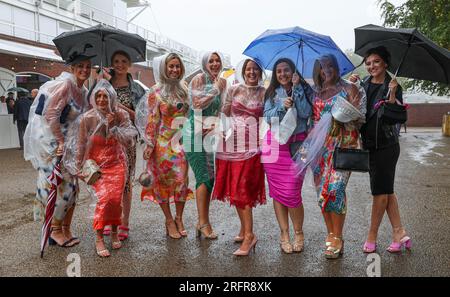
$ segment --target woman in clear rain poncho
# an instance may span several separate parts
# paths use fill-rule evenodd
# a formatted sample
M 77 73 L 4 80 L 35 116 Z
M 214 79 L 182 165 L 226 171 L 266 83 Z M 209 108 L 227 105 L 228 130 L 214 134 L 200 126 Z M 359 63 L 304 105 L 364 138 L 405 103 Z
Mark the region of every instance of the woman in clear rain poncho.
M 265 179 L 259 146 L 259 119 L 263 114 L 265 88 L 262 85 L 263 70 L 254 60 L 247 59 L 238 66 L 236 72 L 242 82 L 229 88 L 221 111 L 231 120 L 230 135 L 226 132 L 225 140 L 219 142 L 216 158 L 216 179 L 212 199 L 227 201 L 236 207 L 241 223 L 239 235 L 235 237 L 235 242 L 242 242 L 241 246 L 233 255 L 247 256 L 252 247 L 256 246 L 257 239 L 253 232 L 252 208 L 259 204 L 265 204 L 266 200 L 265 193 Z
M 111 69 L 103 69 L 100 76 L 108 80 L 112 85 L 117 93 L 117 99 L 119 107 L 127 111 L 130 117 L 131 121 L 135 122 L 135 111 L 139 103 L 147 98 L 144 90 L 138 83 L 134 81 L 132 76 L 129 72 L 129 70 L 132 65 L 130 55 L 124 51 L 120 50 L 114 52 L 111 58 Z M 132 182 L 134 178 L 136 162 L 136 145 L 127 147 L 128 172 L 129 172 L 126 186 L 124 192 L 122 207 L 122 224 L 119 228 L 119 236 L 120 240 L 125 240 L 128 238 L 130 229 L 129 220 L 131 208 L 132 194 Z M 104 235 L 110 235 L 110 227 L 107 226 L 104 231 Z
M 302 197 L 303 175 L 297 176 L 291 154 L 291 149 L 300 144 L 306 137 L 309 126 L 309 122 L 312 110 L 312 98 L 313 90 L 306 81 L 302 78 L 291 60 L 283 58 L 275 62 L 271 81 L 265 95 L 264 117 L 266 122 L 271 124 L 271 128 L 267 133 L 263 145 L 262 160 L 266 174 L 269 187 L 269 195 L 273 200 L 274 209 L 280 228 L 280 248 L 284 253 L 301 252 L 304 244 L 303 226 L 304 212 Z M 291 219 L 294 231 L 294 240 L 291 245 L 289 230 L 289 216 Z M 278 132 L 275 124 L 271 122 L 276 119 L 280 122 Z M 283 126 L 288 127 L 289 133 L 285 133 L 281 130 Z
M 121 224 L 122 200 L 128 173 L 128 166 L 126 152 L 126 148 L 133 145 L 138 132 L 132 123 L 127 112 L 117 106 L 117 94 L 109 82 L 105 80 L 100 80 L 92 92 L 90 98 L 90 103 L 93 108 L 81 116 L 76 127 L 69 133 L 69 141 L 72 150 L 71 154 L 67 154 L 63 165 L 75 174 L 86 180 L 92 167 L 99 167 L 100 177 L 92 182 L 87 181 L 96 204 L 94 216 L 93 228 L 97 233 L 96 246 L 97 254 L 102 257 L 106 257 L 110 255 L 104 244 L 103 237 L 103 229 L 107 226 L 112 226 L 111 239 L 113 249 L 118 249 L 122 246 L 117 233 L 117 228 Z
M 189 119 L 183 130 L 183 145 L 185 149 L 187 160 L 193 171 L 196 179 L 196 198 L 198 214 L 197 237 L 202 235 L 208 239 L 218 239 L 212 228 L 209 221 L 209 211 L 210 197 L 214 183 L 214 153 L 210 146 L 205 148 L 205 142 L 208 146 L 207 140 L 215 127 L 206 125 L 203 127 L 205 117 L 216 117 L 220 110 L 222 97 L 225 93 L 227 83 L 225 79 L 221 78 L 220 74 L 223 67 L 223 60 L 219 52 L 209 52 L 204 55 L 202 59 L 202 68 L 203 72 L 195 76 L 192 80 L 189 86 L 189 95 L 191 107 L 189 113 Z
M 157 83 L 151 90 L 147 101 L 138 106 L 136 123 L 147 144 L 144 154 L 144 159 L 146 163 L 146 171 L 153 180 L 148 184 L 143 184 L 141 198 L 150 200 L 159 204 L 165 216 L 167 233 L 171 238 L 178 239 L 187 235 L 182 218 L 185 202 L 193 197 L 193 193 L 188 187 L 188 164 L 180 143 L 181 133 L 180 120 L 184 120 L 189 110 L 188 97 L 188 91 L 183 78 L 185 71 L 184 65 L 180 57 L 173 52 L 154 59 L 153 64 L 154 77 Z M 170 208 L 170 202 L 174 202 L 176 207 L 175 221 Z
M 325 221 L 328 233 L 326 241 L 325 258 L 338 258 L 343 252 L 343 228 L 347 209 L 346 204 L 346 187 L 350 177 L 351 171 L 338 170 L 333 167 L 333 153 L 337 147 L 346 148 L 357 148 L 359 139 L 359 129 L 363 122 L 366 106 L 366 96 L 363 89 L 341 78 L 338 64 L 334 55 L 328 54 L 316 60 L 313 72 L 313 77 L 315 84 L 315 97 L 313 103 L 313 115 L 314 127 L 300 149 L 296 159 L 299 172 L 304 172 L 309 165 L 312 170 L 319 202 Z M 359 111 L 351 121 L 342 123 L 332 117 L 333 106 L 341 99 L 349 101 Z
M 84 85 L 91 73 L 91 63 L 89 59 L 93 57 L 75 53 L 66 61 L 71 67 L 71 73 L 64 72 L 54 80 L 46 83 L 42 86 L 30 110 L 29 121 L 24 137 L 24 159 L 32 162 L 34 168 L 38 170 L 37 191 L 36 199 L 34 203 L 34 220 L 41 220 L 45 215 L 44 211 L 51 187 L 48 179 L 59 159 L 70 149 L 66 143 L 67 134 L 79 115 L 88 110 L 89 104 L 86 98 L 87 90 Z M 61 172 L 64 179 L 57 189 L 57 195 L 49 243 L 65 247 L 72 246 L 80 242 L 76 237 L 72 236 L 70 228 L 76 200 L 79 190 L 77 177 L 69 172 L 62 165 Z

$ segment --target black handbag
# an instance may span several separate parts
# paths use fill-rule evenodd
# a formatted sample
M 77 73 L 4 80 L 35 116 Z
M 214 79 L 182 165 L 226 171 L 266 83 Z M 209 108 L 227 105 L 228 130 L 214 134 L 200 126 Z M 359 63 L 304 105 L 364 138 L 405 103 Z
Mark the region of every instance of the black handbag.
M 389 125 L 404 124 L 407 120 L 407 111 L 406 106 L 402 105 L 383 103 L 385 104 L 381 104 L 377 112 L 377 116 L 383 120 L 383 122 Z
M 342 170 L 350 171 L 367 172 L 369 171 L 369 150 L 356 149 L 340 148 L 339 147 L 335 149 L 333 156 L 333 166 L 335 169 Z

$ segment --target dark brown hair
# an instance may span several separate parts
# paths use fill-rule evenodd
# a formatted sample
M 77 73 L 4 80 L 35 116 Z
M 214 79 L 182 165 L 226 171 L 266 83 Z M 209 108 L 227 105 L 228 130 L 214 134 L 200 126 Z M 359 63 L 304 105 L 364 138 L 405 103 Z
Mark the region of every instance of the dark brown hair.
M 276 74 L 276 69 L 279 64 L 283 63 L 283 62 L 288 64 L 292 71 L 292 72 L 297 74 L 300 78 L 300 82 L 302 86 L 305 86 L 307 83 L 297 70 L 294 64 L 290 59 L 286 58 L 281 58 L 275 62 L 274 66 L 272 70 L 272 75 L 270 83 L 265 93 L 265 101 L 268 100 L 272 100 L 275 96 L 275 91 L 280 85 L 280 84 L 277 79 Z
M 111 58 L 111 63 L 112 65 L 115 57 L 115 56 L 120 55 L 125 56 L 128 60 L 130 63 L 131 65 L 131 60 L 130 55 L 126 52 L 122 50 L 119 50 L 115 52 L 114 53 Z
M 387 65 L 390 65 L 390 54 L 387 49 L 383 46 L 379 46 L 379 47 L 372 48 L 367 51 L 364 56 L 364 61 L 363 59 L 364 63 L 366 59 L 371 55 L 375 54 L 379 56 Z

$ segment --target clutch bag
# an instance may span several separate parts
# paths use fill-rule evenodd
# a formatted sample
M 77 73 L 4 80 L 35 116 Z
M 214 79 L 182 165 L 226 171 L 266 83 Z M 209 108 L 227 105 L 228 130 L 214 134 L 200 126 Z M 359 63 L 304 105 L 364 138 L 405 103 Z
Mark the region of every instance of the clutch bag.
M 88 185 L 92 185 L 93 184 L 101 177 L 101 173 L 100 168 L 94 160 L 90 159 L 89 159 L 85 161 L 85 162 L 82 169 L 82 175 L 85 176 L 85 180 Z

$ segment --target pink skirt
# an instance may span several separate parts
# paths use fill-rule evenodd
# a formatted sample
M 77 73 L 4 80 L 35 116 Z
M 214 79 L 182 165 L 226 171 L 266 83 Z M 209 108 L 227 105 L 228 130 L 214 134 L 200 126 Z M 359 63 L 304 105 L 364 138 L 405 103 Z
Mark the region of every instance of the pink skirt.
M 307 135 L 306 133 L 300 133 L 292 136 L 286 144 L 281 145 L 272 137 L 270 129 L 267 133 L 263 143 L 261 161 L 263 163 L 266 174 L 269 187 L 269 196 L 285 206 L 289 208 L 298 208 L 302 203 L 302 198 L 301 193 L 304 177 L 304 175 L 296 176 L 296 171 L 294 168 L 294 163 L 290 155 L 289 144 L 298 141 L 304 141 Z

